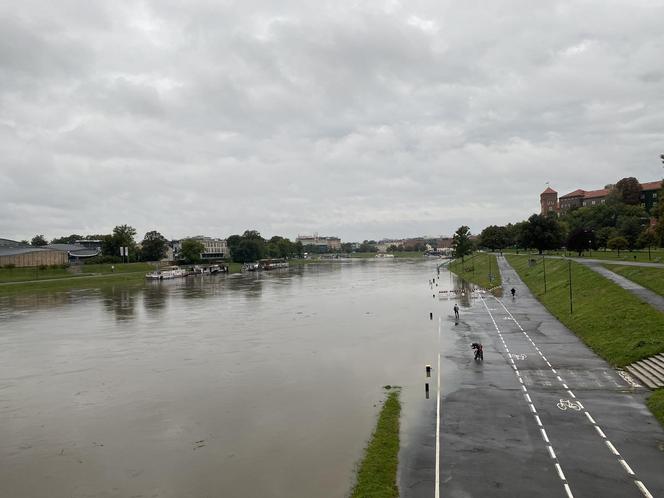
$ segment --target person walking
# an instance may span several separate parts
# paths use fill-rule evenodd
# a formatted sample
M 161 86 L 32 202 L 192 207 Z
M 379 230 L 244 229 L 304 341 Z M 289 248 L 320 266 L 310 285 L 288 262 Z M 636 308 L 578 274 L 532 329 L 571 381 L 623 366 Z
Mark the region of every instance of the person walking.
M 513 288 L 511 290 L 511 294 L 513 298 L 515 298 L 516 290 L 517 289 Z
M 459 321 L 459 308 L 457 304 L 455 304 L 453 310 L 454 308 L 455 320 Z
M 483 361 L 483 346 L 479 343 L 471 343 L 471 348 L 475 350 L 474 360 L 478 360 L 478 359 Z

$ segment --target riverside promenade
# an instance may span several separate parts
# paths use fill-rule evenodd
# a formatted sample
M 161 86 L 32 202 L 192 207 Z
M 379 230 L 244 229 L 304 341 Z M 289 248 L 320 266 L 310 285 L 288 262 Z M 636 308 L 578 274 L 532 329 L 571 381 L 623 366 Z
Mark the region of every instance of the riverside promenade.
M 436 443 L 421 450 L 436 452 L 437 470 L 430 478 L 430 487 L 420 484 L 402 488 L 403 496 L 466 497 L 482 496 L 501 497 L 639 497 L 664 496 L 664 430 L 644 405 L 649 391 L 627 376 L 623 376 L 595 354 L 549 313 L 534 297 L 502 256 L 498 261 L 506 297 L 510 288 L 516 288 L 516 298 L 481 295 L 462 304 L 460 321 L 455 323 L 452 311 L 453 301 L 438 301 L 438 321 L 440 369 L 435 373 L 441 387 L 432 401 L 436 406 Z M 474 361 L 470 347 L 474 341 L 484 344 L 484 361 Z

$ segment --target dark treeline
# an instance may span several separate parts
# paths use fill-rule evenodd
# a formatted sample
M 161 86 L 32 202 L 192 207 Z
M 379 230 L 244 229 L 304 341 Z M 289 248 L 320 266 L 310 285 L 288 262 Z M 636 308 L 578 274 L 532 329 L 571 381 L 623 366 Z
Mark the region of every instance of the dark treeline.
M 566 249 L 580 254 L 589 249 L 631 250 L 664 245 L 664 202 L 660 202 L 654 206 L 651 213 L 647 213 L 644 207 L 640 205 L 640 185 L 635 178 L 622 179 L 610 192 L 604 204 L 573 209 L 559 216 L 553 212 L 546 216 L 534 214 L 524 221 L 503 226 L 493 225 L 485 228 L 479 236 L 478 245 L 494 251 L 509 248 L 536 249 L 541 253 L 546 250 Z M 660 200 L 664 194 L 664 188 L 657 194 Z

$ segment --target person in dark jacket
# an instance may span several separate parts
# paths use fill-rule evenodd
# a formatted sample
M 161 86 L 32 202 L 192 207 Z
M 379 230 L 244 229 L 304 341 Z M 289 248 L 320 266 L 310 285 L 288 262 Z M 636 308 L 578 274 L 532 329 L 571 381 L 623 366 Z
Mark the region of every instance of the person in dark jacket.
M 471 348 L 475 350 L 475 353 L 474 358 L 476 360 L 483 360 L 483 346 L 479 343 L 471 343 Z

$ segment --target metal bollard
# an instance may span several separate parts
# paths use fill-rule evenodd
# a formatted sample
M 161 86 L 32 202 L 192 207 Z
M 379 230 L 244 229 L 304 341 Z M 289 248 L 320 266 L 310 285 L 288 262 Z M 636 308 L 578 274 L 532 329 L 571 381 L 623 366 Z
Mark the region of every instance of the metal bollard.
M 430 312 L 430 320 L 433 320 L 433 314 L 434 313 Z
M 425 395 L 426 399 L 429 399 L 429 383 L 425 383 Z
M 426 364 L 428 365 L 425 366 L 426 372 L 426 376 L 427 378 L 431 377 L 431 365 Z

